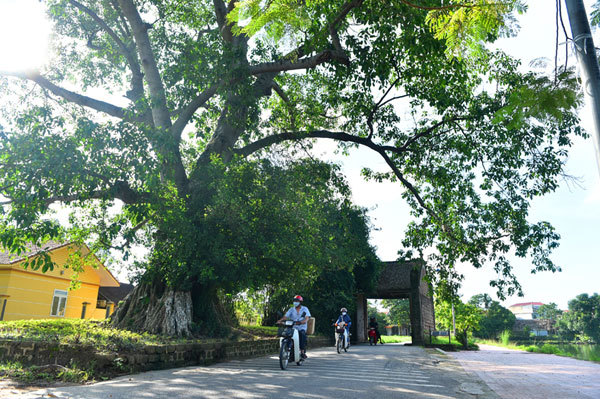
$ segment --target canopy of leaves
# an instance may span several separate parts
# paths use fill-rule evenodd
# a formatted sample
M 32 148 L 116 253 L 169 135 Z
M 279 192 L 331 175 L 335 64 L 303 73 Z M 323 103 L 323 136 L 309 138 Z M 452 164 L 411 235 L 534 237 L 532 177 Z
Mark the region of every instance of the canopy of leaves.
M 478 328 L 483 316 L 483 311 L 475 306 L 468 303 L 466 304 L 459 300 L 455 300 L 454 303 L 436 298 L 435 304 L 436 326 L 439 330 L 443 329 L 448 330 L 453 330 L 453 307 L 454 309 L 454 321 L 456 330 L 464 332 L 476 330 Z
M 553 302 L 549 304 L 544 304 L 540 306 L 537 310 L 538 318 L 545 320 L 550 320 L 557 321 L 563 313 L 563 311 L 559 309 L 557 304 Z
M 516 316 L 509 310 L 496 301 L 491 301 L 483 310 L 479 325 L 474 332 L 475 336 L 484 338 L 493 339 L 497 338 L 504 330 L 511 330 L 516 320 Z M 472 303 L 474 296 L 468 303 Z
M 569 310 L 563 314 L 559 321 L 559 332 L 563 337 L 571 339 L 577 337 L 582 340 L 592 340 L 596 343 L 600 343 L 600 295 L 595 293 L 591 296 L 587 294 L 580 294 L 568 303 Z
M 360 212 L 347 204 L 348 193 L 329 165 L 298 160 L 317 138 L 336 140 L 344 152 L 358 145 L 372 149 L 389 168 L 386 172 L 365 164 L 364 177 L 401 183 L 404 200 L 411 206 L 413 220 L 406 232 L 405 247 L 431 253 L 428 264 L 433 278 L 454 290 L 461 277 L 454 265 L 466 261 L 478 267 L 491 262 L 499 277 L 492 282 L 500 296 L 521 291 L 508 260 L 511 254 L 533 259 L 533 271 L 558 270 L 549 257 L 559 237 L 549 223 L 528 220 L 530 200 L 556 189 L 573 136 L 583 134 L 578 127 L 576 80 L 567 72 L 554 79 L 518 71 L 519 63 L 501 52 L 491 52 L 478 44 L 497 38 L 521 2 L 453 1 L 426 0 L 416 5 L 408 1 L 260 1 L 156 0 L 49 0 L 44 3 L 54 24 L 54 58 L 41 72 L 0 71 L 3 115 L 0 145 L 0 243 L 15 253 L 23 250 L 25 242 L 50 239 L 93 240 L 92 249 L 118 247 L 127 254 L 134 243 L 151 248 L 146 276 L 164 279 L 169 285 L 184 288 L 197 282 L 215 284 L 229 291 L 261 287 L 293 272 L 310 281 L 340 268 L 349 272 L 372 253 L 360 233 L 354 241 L 348 214 Z M 72 211 L 69 223 L 53 221 L 51 204 L 67 204 Z M 478 51 L 454 59 L 458 45 L 469 47 L 477 42 Z M 94 98 L 98 90 L 115 94 L 110 98 Z M 362 254 L 350 250 L 361 239 Z
M 485 310 L 489 308 L 493 300 L 492 299 L 488 294 L 476 294 L 469 299 L 468 303 L 478 307 L 479 308 Z
M 407 299 L 382 299 L 382 305 L 388 308 L 387 321 L 389 324 L 404 325 L 410 325 L 411 322 L 410 317 L 410 301 Z

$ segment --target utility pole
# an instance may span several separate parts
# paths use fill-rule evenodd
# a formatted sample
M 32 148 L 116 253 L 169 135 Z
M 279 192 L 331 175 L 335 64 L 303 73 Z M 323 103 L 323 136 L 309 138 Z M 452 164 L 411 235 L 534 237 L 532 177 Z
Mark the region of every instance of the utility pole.
M 455 313 L 454 304 L 452 301 L 452 332 L 455 336 L 456 335 L 455 332 L 456 329 L 455 324 Z
M 594 128 L 592 134 L 595 150 L 597 164 L 600 172 L 600 70 L 588 20 L 584 5 L 582 0 L 565 0 L 574 43 L 575 51 L 580 67 L 583 89 L 587 101 L 590 105 L 592 109 Z

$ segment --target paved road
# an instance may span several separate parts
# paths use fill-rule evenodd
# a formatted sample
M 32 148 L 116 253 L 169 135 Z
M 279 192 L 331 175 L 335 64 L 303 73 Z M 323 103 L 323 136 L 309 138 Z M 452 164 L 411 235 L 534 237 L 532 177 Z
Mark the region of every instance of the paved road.
M 464 368 L 473 372 L 480 378 L 503 399 L 596 399 L 600 398 L 600 364 L 552 355 L 538 354 L 485 345 L 480 345 L 480 351 L 457 352 L 451 354 L 462 364 Z
M 435 351 L 416 347 L 386 344 L 382 346 L 371 347 L 367 345 L 353 346 L 348 353 L 336 354 L 333 347 L 309 351 L 309 360 L 302 366 L 290 365 L 286 371 L 279 370 L 277 357 L 273 356 L 217 364 L 209 367 L 192 367 L 143 373 L 85 386 L 74 386 L 49 389 L 23 395 L 27 398 L 40 398 L 45 397 L 101 399 L 140 398 L 287 398 L 339 398 L 394 398 L 429 399 L 498 398 L 487 387 L 462 370 L 456 361 Z

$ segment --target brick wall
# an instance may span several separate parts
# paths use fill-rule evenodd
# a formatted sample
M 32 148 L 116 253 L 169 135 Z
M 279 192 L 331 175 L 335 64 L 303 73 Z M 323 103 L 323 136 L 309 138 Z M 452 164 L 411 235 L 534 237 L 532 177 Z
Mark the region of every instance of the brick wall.
M 279 346 L 279 338 L 270 338 L 252 341 L 206 343 L 190 343 L 170 345 L 149 345 L 130 352 L 96 352 L 94 347 L 79 345 L 67 345 L 54 343 L 42 342 L 7 340 L 0 340 L 0 361 L 18 361 L 25 365 L 35 365 L 58 364 L 65 366 L 75 364 L 81 368 L 92 367 L 98 370 L 119 372 L 128 371 L 139 371 L 196 365 L 206 365 L 222 361 L 260 356 L 277 353 Z M 332 344 L 331 337 L 310 336 L 308 343 L 309 349 Z

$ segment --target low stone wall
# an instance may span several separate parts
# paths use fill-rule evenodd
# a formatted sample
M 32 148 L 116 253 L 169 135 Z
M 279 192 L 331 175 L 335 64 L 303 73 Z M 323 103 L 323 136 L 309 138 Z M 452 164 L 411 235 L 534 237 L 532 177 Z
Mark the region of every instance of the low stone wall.
M 170 345 L 149 345 L 130 352 L 97 352 L 94 347 L 79 345 L 69 345 L 45 342 L 6 340 L 0 340 L 0 361 L 17 361 L 25 365 L 38 365 L 57 364 L 65 366 L 76 365 L 81 368 L 91 368 L 103 372 L 141 371 L 195 365 L 206 365 L 222 361 L 260 356 L 277 353 L 279 346 L 279 338 L 271 338 L 262 340 L 248 341 L 207 343 L 190 343 Z M 309 349 L 333 344 L 330 337 L 310 336 L 308 342 Z

